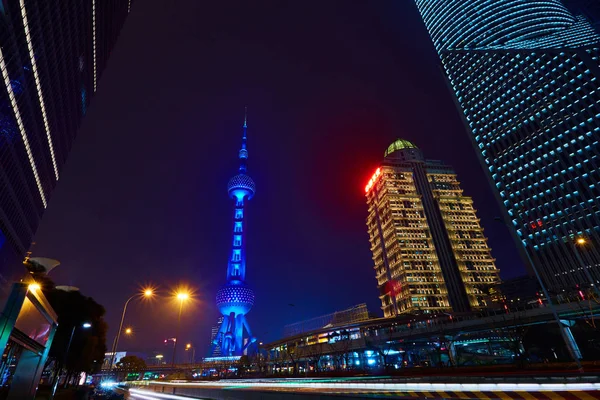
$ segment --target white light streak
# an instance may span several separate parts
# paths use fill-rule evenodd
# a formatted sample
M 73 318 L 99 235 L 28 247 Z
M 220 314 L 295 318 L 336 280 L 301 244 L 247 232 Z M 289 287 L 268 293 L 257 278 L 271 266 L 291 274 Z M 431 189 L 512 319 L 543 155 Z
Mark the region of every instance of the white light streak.
M 22 138 L 32 171 L 39 191 L 44 208 L 46 208 L 47 204 L 46 200 L 33 156 L 22 119 L 12 87 L 6 66 L 1 47 L 0 50 L 0 67 L 2 75 L 9 97 L 17 123 Z
M 189 400 L 190 397 L 179 396 L 160 393 L 143 390 L 134 389 L 130 389 L 129 391 L 133 398 L 138 398 L 146 400 L 168 399 L 179 400 Z
M 96 58 L 97 60 L 96 49 L 96 5 L 96 0 L 92 0 L 92 10 L 93 44 L 93 80 L 94 92 L 96 91 L 97 83 L 97 63 Z
M 129 0 L 128 3 L 128 14 L 130 12 L 131 6 L 131 0 Z
M 382 383 L 350 382 L 342 380 L 338 382 L 321 382 L 317 380 L 311 382 L 288 379 L 289 380 L 242 380 L 210 382 L 169 382 L 143 381 L 143 385 L 153 384 L 158 385 L 208 387 L 226 387 L 271 388 L 275 389 L 280 387 L 293 388 L 312 388 L 344 390 L 405 391 L 475 391 L 492 392 L 505 391 L 550 392 L 573 391 L 591 391 L 600 390 L 600 383 L 462 383 L 428 383 L 424 382 L 416 383 Z M 131 391 L 166 399 L 183 399 L 184 397 L 131 389 Z
M 32 40 L 30 33 L 24 0 L 20 0 L 21 11 L 24 27 L 28 49 L 32 66 L 33 73 L 35 81 L 40 104 L 50 152 L 54 171 L 56 179 L 58 182 L 59 176 L 50 129 L 46 112 L 42 89 L 35 59 Z

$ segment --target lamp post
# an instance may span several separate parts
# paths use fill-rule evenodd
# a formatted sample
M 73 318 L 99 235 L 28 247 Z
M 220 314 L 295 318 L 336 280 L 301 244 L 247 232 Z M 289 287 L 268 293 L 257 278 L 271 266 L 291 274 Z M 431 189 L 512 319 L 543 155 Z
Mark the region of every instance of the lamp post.
M 191 351 L 191 359 L 190 357 L 191 364 L 194 364 L 195 362 L 195 348 L 191 343 L 187 343 L 185 349 L 187 351 Z
M 118 332 L 113 342 L 109 367 L 109 372 L 113 371 L 113 366 L 115 359 L 121 332 L 123 328 L 123 324 L 126 311 L 128 305 L 130 301 L 136 298 L 151 298 L 154 294 L 154 290 L 150 288 L 146 288 L 143 292 L 135 294 L 128 299 L 127 300 L 124 305 L 121 319 Z
M 80 325 L 74 325 L 72 329 L 71 333 L 64 355 L 63 359 L 63 363 L 57 374 L 56 380 L 53 386 L 51 395 L 50 400 L 54 398 L 58 385 L 62 371 L 68 360 L 68 356 L 76 328 Z M 88 329 L 92 326 L 88 321 L 79 326 L 83 329 Z M 64 386 L 66 388 L 68 383 L 66 379 Z
M 176 331 L 176 335 L 174 339 L 174 345 L 172 359 L 172 366 L 175 366 L 177 340 L 179 336 L 180 328 L 181 318 L 183 303 L 189 299 L 190 297 L 189 293 L 185 292 L 178 292 L 176 295 L 177 300 L 179 300 L 179 306 L 178 321 Z
M 600 293 L 598 287 L 590 273 L 586 264 L 583 259 L 581 254 L 577 246 L 584 247 L 588 242 L 585 237 L 581 236 L 573 241 L 571 241 L 573 248 L 575 254 L 577 259 L 583 270 L 584 274 L 589 281 L 596 298 L 596 299 L 600 299 Z

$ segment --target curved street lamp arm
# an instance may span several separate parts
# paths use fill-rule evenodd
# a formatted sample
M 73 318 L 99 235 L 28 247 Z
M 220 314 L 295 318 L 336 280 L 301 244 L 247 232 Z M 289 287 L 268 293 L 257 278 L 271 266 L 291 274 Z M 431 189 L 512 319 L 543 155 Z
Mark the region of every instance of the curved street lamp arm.
M 123 309 L 122 315 L 118 331 L 114 341 L 113 340 L 113 345 L 109 368 L 109 371 L 112 371 L 114 360 L 116 356 L 116 352 L 124 320 L 124 319 L 129 302 L 135 298 L 141 296 L 139 295 L 141 294 L 137 293 L 133 295 L 125 302 Z

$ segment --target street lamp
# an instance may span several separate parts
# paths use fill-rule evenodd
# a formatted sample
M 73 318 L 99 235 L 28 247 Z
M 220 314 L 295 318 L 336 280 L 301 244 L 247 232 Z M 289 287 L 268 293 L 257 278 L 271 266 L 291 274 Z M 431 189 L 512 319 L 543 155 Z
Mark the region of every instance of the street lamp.
M 68 359 L 68 355 L 71 346 L 75 331 L 78 326 L 77 324 L 73 325 L 73 326 L 63 359 L 63 363 L 57 374 L 55 382 L 53 386 L 52 391 L 50 398 L 53 399 L 55 395 L 61 374 L 63 369 L 66 365 Z M 80 325 L 82 329 L 88 329 L 92 327 L 92 323 L 86 322 Z M 68 381 L 65 378 L 65 384 L 64 386 L 66 389 Z
M 125 303 L 123 309 L 122 316 L 117 334 L 113 342 L 112 351 L 110 362 L 109 371 L 112 371 L 113 367 L 114 360 L 116 355 L 116 350 L 117 350 L 121 332 L 123 328 L 123 324 L 125 315 L 129 302 L 135 298 L 151 298 L 154 294 L 154 290 L 151 288 L 146 288 L 141 292 L 135 294 L 128 299 Z M 128 334 L 132 333 L 131 332 L 127 333 Z
M 184 292 L 180 292 L 179 294 L 178 292 L 176 298 L 182 302 L 188 299 L 189 299 L 189 294 Z
M 174 345 L 172 359 L 172 364 L 174 367 L 175 363 L 176 351 L 177 339 L 179 335 L 180 328 L 181 318 L 183 303 L 188 300 L 189 300 L 190 296 L 189 292 L 180 291 L 176 293 L 176 299 L 179 300 L 179 307 L 178 320 L 175 339 L 174 341 Z
M 131 335 L 133 331 L 132 332 L 132 328 L 126 328 L 125 330 L 125 334 L 130 335 Z
M 588 242 L 586 238 L 580 235 L 573 243 L 573 250 L 579 263 L 581 266 L 585 276 L 589 281 L 595 295 L 596 299 L 600 299 L 600 292 L 597 285 L 595 283 L 594 279 L 591 275 L 586 264 L 583 259 L 578 248 L 578 244 L 580 247 L 584 247 Z M 588 263 L 591 265 L 594 263 Z
M 161 354 L 157 354 L 155 358 L 157 359 L 157 364 L 160 365 L 164 356 Z
M 191 350 L 191 364 L 195 363 L 195 348 L 191 343 L 187 343 L 185 349 L 187 351 Z

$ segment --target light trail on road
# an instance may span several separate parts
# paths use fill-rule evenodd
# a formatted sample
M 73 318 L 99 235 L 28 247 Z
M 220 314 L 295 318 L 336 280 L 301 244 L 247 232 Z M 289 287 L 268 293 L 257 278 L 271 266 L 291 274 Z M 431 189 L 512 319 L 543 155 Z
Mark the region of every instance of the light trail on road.
M 600 383 L 422 383 L 391 383 L 349 382 L 311 382 L 292 380 L 276 380 L 272 381 L 262 380 L 225 380 L 214 382 L 167 382 L 151 381 L 146 383 L 151 384 L 185 387 L 210 388 L 221 388 L 234 387 L 238 389 L 269 389 L 292 388 L 337 390 L 339 389 L 369 391 L 410 391 L 419 392 L 423 391 L 492 392 L 504 392 L 508 391 L 525 392 L 531 392 L 596 391 L 600 390 Z M 182 397 L 172 397 L 177 400 Z
M 129 390 L 131 398 L 137 399 L 148 400 L 166 399 L 175 400 L 190 400 L 190 396 L 180 396 L 161 393 L 154 392 L 145 390 L 133 389 Z

